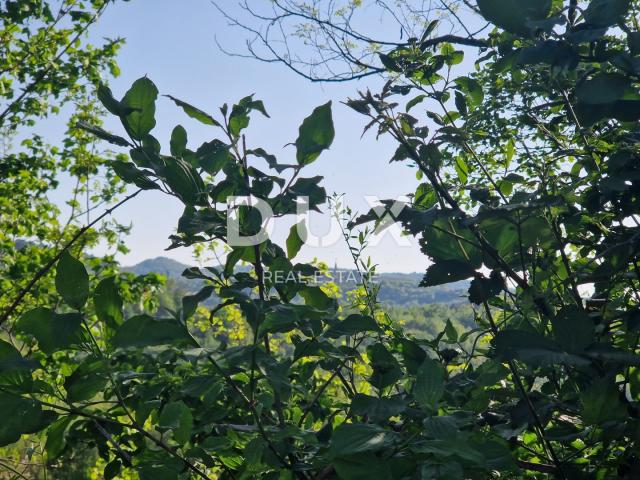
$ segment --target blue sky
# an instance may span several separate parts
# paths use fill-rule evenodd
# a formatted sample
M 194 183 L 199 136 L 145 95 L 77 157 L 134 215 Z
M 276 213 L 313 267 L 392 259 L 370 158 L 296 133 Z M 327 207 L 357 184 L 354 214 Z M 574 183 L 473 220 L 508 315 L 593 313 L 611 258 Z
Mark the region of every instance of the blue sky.
M 219 50 L 214 41 L 214 35 L 226 46 L 241 48 L 244 43 L 242 32 L 229 26 L 211 3 L 201 0 L 137 0 L 130 2 L 118 2 L 109 8 L 92 33 L 93 41 L 106 37 L 125 37 L 126 43 L 118 57 L 122 76 L 110 82 L 115 95 L 120 97 L 135 79 L 146 75 L 154 81 L 162 94 L 171 94 L 214 114 L 223 102 L 232 102 L 252 93 L 264 102 L 272 119 L 255 116 L 247 135 L 249 144 L 262 147 L 289 163 L 295 154 L 294 148 L 283 146 L 296 139 L 299 123 L 318 105 L 332 99 L 336 136 L 333 146 L 308 169 L 306 176 L 321 175 L 325 177 L 324 185 L 328 192 L 348 193 L 346 201 L 355 210 L 366 211 L 365 195 L 392 198 L 414 191 L 417 184 L 414 170 L 405 165 L 388 162 L 395 148 L 391 141 L 383 139 L 377 141 L 372 133 L 360 138 L 366 119 L 339 103 L 360 89 L 377 87 L 381 82 L 375 79 L 341 84 L 314 84 L 296 75 L 281 65 L 228 56 Z M 127 242 L 132 252 L 119 259 L 126 265 L 163 254 L 184 262 L 193 262 L 190 249 L 164 251 L 182 210 L 178 202 L 162 194 L 146 192 L 116 212 L 119 222 L 134 224 Z M 153 133 L 167 147 L 171 129 L 181 123 L 189 132 L 189 145 L 196 148 L 201 142 L 215 138 L 216 130 L 191 120 L 166 98 L 160 98 L 157 109 L 157 125 Z M 398 247 L 388 237 L 368 252 L 383 271 L 424 271 L 429 261 L 420 254 L 414 238 L 410 247 Z M 351 266 L 349 252 L 343 243 L 322 248 L 303 247 L 299 258 L 306 261 L 315 257 L 344 268 Z M 276 225 L 275 240 L 283 240 L 288 226 Z M 316 222 L 319 230 L 329 224 L 325 218 Z M 117 133 L 120 127 L 113 121 L 106 126 Z

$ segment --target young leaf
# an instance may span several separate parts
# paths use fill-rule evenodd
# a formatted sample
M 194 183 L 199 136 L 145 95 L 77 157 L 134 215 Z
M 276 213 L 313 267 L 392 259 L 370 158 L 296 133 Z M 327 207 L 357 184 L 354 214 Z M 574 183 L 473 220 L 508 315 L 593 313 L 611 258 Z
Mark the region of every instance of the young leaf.
M 186 148 L 187 144 L 187 133 L 185 129 L 181 125 L 177 125 L 173 130 L 171 135 L 170 144 L 170 149 L 171 155 L 177 157 L 181 157 Z
M 296 158 L 299 165 L 306 165 L 311 163 L 317 159 L 321 152 L 328 148 L 332 144 L 335 134 L 331 110 L 331 101 L 315 108 L 311 115 L 305 119 L 299 129 L 299 135 L 295 143 L 297 151 Z
M 71 256 L 68 251 L 64 251 L 58 262 L 55 280 L 56 289 L 66 303 L 77 310 L 80 310 L 85 304 L 89 295 L 89 278 L 86 270 L 82 262 Z

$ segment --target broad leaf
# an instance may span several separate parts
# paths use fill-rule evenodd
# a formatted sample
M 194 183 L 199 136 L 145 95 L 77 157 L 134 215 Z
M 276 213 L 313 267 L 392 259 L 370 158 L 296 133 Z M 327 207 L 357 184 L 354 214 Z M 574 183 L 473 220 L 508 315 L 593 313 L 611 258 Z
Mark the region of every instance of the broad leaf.
M 36 339 L 41 350 L 47 354 L 51 354 L 59 350 L 65 349 L 77 344 L 81 341 L 81 334 L 82 316 L 76 313 L 58 314 L 49 309 L 39 307 L 24 314 L 18 321 L 16 325 L 16 329 L 32 336 Z
M 85 304 L 89 295 L 89 279 L 88 274 L 83 264 L 78 260 L 65 251 L 58 262 L 55 280 L 56 289 L 66 303 L 79 311 Z
M 331 101 L 321 106 L 316 107 L 310 116 L 305 119 L 299 129 L 299 134 L 295 144 L 297 151 L 296 158 L 299 165 L 306 165 L 316 160 L 322 151 L 326 150 L 332 144 L 335 134 L 331 110 Z

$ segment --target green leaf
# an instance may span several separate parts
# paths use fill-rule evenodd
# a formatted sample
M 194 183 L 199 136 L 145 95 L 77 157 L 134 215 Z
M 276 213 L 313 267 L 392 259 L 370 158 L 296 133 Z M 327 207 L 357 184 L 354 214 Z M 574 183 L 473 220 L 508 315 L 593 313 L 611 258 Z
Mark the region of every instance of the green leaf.
M 614 420 L 624 420 L 627 416 L 626 408 L 620 401 L 620 394 L 613 380 L 605 378 L 595 380 L 581 395 L 582 405 L 582 417 L 585 423 L 589 425 L 595 425 Z
M 483 302 L 487 301 L 501 293 L 505 287 L 504 281 L 499 272 L 493 271 L 490 276 L 490 278 L 481 277 L 477 277 L 473 279 L 468 290 L 469 296 L 469 301 L 478 305 L 482 304 Z
M 556 342 L 569 352 L 576 353 L 581 353 L 590 345 L 595 341 L 595 326 L 593 321 L 588 317 L 588 313 L 582 309 L 575 306 L 569 306 L 560 310 L 552 320 L 553 331 Z
M 401 342 L 403 360 L 405 367 L 410 374 L 416 374 L 422 364 L 427 357 L 426 352 L 414 341 L 407 339 L 403 339 Z
M 187 146 L 187 133 L 185 129 L 181 125 L 177 125 L 173 130 L 171 135 L 170 144 L 170 149 L 171 155 L 177 157 L 181 157 Z
M 184 444 L 188 442 L 191 436 L 191 432 L 193 427 L 193 417 L 191 411 L 183 401 L 176 401 L 165 405 L 160 414 L 158 422 L 160 428 L 172 430 L 174 439 L 179 443 Z
M 576 89 L 576 95 L 580 102 L 587 105 L 600 105 L 611 104 L 622 98 L 626 90 L 630 85 L 629 79 L 623 75 L 615 73 L 602 73 L 595 76 L 579 85 Z
M 483 17 L 497 26 L 510 32 L 526 36 L 530 35 L 532 29 L 527 23 L 532 20 L 542 20 L 546 18 L 551 10 L 552 0 L 478 0 L 477 4 Z
M 173 320 L 157 320 L 147 315 L 138 315 L 127 320 L 119 327 L 113 339 L 113 344 L 117 347 L 125 348 L 128 347 L 142 347 L 154 345 L 183 344 L 188 343 L 193 344 L 193 341 L 185 327 Z
M 93 295 L 94 304 L 96 315 L 100 321 L 112 328 L 122 324 L 123 320 L 123 302 L 115 282 L 115 277 L 109 277 L 102 280 L 97 286 Z
M 397 416 L 405 410 L 407 406 L 404 400 L 398 396 L 387 398 L 379 398 L 359 393 L 354 396 L 351 405 L 351 413 L 355 415 L 367 416 L 369 420 L 375 423 L 379 422 L 383 422 L 393 416 Z
M 186 320 L 192 317 L 196 310 L 198 304 L 211 297 L 214 292 L 213 286 L 204 286 L 200 291 L 193 295 L 189 295 L 182 298 L 182 312 L 183 320 L 187 321 Z
M 366 424 L 347 424 L 343 423 L 335 429 L 332 436 L 330 445 L 329 454 L 332 458 L 339 457 L 343 457 L 359 453 L 378 451 L 393 445 L 396 436 L 392 431 L 385 430 L 378 426 Z
M 305 304 L 312 307 L 322 310 L 334 310 L 337 306 L 337 302 L 335 299 L 331 298 L 318 286 L 304 286 L 299 292 L 300 296 L 305 300 Z
M 55 280 L 56 290 L 67 304 L 79 311 L 85 304 L 89 295 L 89 278 L 86 270 L 82 262 L 73 257 L 65 250 L 60 258 L 58 262 Z
M 135 167 L 134 163 L 116 160 L 110 163 L 114 171 L 121 179 L 127 183 L 132 183 L 144 190 L 160 189 L 160 186 L 152 180 L 141 170 Z
M 0 447 L 12 444 L 18 441 L 23 434 L 36 433 L 47 427 L 57 416 L 51 411 L 43 411 L 39 403 L 34 400 L 31 400 L 1 392 L 0 393 L 0 411 L 4 412 L 3 420 L 0 424 Z
M 90 400 L 99 393 L 103 391 L 109 380 L 107 367 L 104 361 L 90 359 L 81 364 L 70 376 L 66 378 L 64 385 L 67 392 L 67 398 L 69 402 L 73 403 L 81 401 Z
M 417 371 L 413 394 L 416 400 L 421 406 L 430 410 L 436 410 L 439 401 L 442 397 L 444 393 L 444 372 L 442 366 L 434 360 L 427 358 Z
M 47 308 L 38 307 L 24 314 L 18 321 L 16 325 L 16 329 L 32 336 L 37 340 L 40 348 L 45 353 L 50 354 L 79 343 L 81 339 L 81 332 L 82 316 L 76 313 L 58 314 Z
M 429 266 L 423 279 L 420 284 L 421 287 L 427 287 L 440 285 L 460 281 L 472 277 L 475 273 L 475 269 L 470 265 L 467 262 L 455 260 L 440 260 Z
M 372 479 L 379 480 L 394 480 L 394 476 L 391 467 L 392 463 L 372 453 L 359 453 L 359 454 L 337 458 L 332 462 L 338 477 L 341 480 L 368 480 Z M 424 479 L 429 477 L 420 477 Z
M 200 205 L 206 202 L 206 196 L 205 187 L 202 179 L 196 170 L 189 164 L 182 159 L 169 157 L 164 168 L 162 170 L 162 174 L 172 191 L 178 195 L 183 202 L 189 205 Z
M 91 125 L 81 121 L 76 124 L 77 127 L 90 133 L 96 136 L 101 139 L 106 141 L 112 144 L 125 147 L 130 147 L 132 146 L 130 142 L 124 138 L 106 131 L 99 126 Z
M 153 82 L 147 78 L 143 77 L 135 81 L 130 89 L 126 93 L 121 102 L 122 105 L 131 111 L 125 115 L 121 116 L 122 122 L 130 136 L 134 139 L 141 140 L 155 127 L 155 102 L 157 98 L 158 92 L 157 88 Z
M 584 17 L 587 23 L 594 26 L 603 27 L 607 27 L 623 21 L 628 11 L 631 3 L 630 0 L 592 0 L 587 8 L 584 12 Z
M 259 326 L 259 337 L 261 338 L 268 333 L 285 333 L 294 329 L 299 318 L 296 310 L 292 305 L 281 304 L 270 308 L 266 313 L 264 319 Z
M 30 372 L 39 366 L 38 361 L 23 358 L 17 349 L 7 342 L 0 340 L 0 386 L 11 388 L 12 387 L 17 387 L 21 390 L 30 389 L 32 377 Z
M 183 110 L 188 116 L 197 120 L 204 124 L 214 126 L 220 126 L 219 122 L 216 121 L 213 117 L 201 110 L 189 104 L 170 95 L 164 95 L 171 99 L 174 103 L 183 109 Z
M 351 314 L 343 320 L 330 327 L 324 334 L 325 337 L 332 338 L 338 338 L 341 336 L 351 336 L 360 333 L 371 331 L 378 332 L 380 328 L 372 317 L 360 314 Z
M 305 243 L 306 235 L 305 221 L 303 220 L 296 224 L 291 227 L 289 235 L 286 241 L 287 253 L 287 259 L 293 259 L 297 254 Z M 303 232 L 301 237 L 300 232 Z
M 498 355 L 509 360 L 518 359 L 532 366 L 549 365 L 556 363 L 561 363 L 578 366 L 585 366 L 590 364 L 590 361 L 577 355 L 570 354 L 562 350 L 559 345 L 552 340 L 534 332 L 528 332 L 517 330 L 505 330 L 498 333 L 491 341 Z
M 317 159 L 321 152 L 330 147 L 334 139 L 335 133 L 332 117 L 331 106 L 331 100 L 327 103 L 315 108 L 311 115 L 305 119 L 299 129 L 299 134 L 295 144 L 297 150 L 296 157 L 298 165 L 306 165 L 311 163 Z
M 114 98 L 112 92 L 109 87 L 101 83 L 97 90 L 97 96 L 99 100 L 102 104 L 111 114 L 119 116 L 122 111 L 122 107 L 121 103 Z
M 46 433 L 46 438 L 45 449 L 48 461 L 56 460 L 63 452 L 67 444 L 66 437 L 70 426 L 76 419 L 74 416 L 71 415 L 60 418 L 50 425 Z
M 367 347 L 367 354 L 373 371 L 368 381 L 372 385 L 379 390 L 394 384 L 402 377 L 403 373 L 398 362 L 391 352 L 389 352 L 385 346 L 380 343 L 376 343 Z

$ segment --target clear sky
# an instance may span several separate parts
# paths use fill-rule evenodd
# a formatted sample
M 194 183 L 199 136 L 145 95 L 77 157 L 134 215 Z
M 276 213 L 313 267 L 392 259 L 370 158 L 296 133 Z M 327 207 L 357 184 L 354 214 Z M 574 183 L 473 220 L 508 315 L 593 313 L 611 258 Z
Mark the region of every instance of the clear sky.
M 130 2 L 118 2 L 109 8 L 92 33 L 94 40 L 104 37 L 125 37 L 126 43 L 118 57 L 122 75 L 110 83 L 116 97 L 122 95 L 134 80 L 145 75 L 153 80 L 162 94 L 171 94 L 214 114 L 223 102 L 231 103 L 252 92 L 264 102 L 272 119 L 255 115 L 247 136 L 248 142 L 277 155 L 282 162 L 289 163 L 295 154 L 294 148 L 283 146 L 296 139 L 299 123 L 318 105 L 332 99 L 336 136 L 333 146 L 306 171 L 306 176 L 324 175 L 326 192 L 348 193 L 346 201 L 354 210 L 367 211 L 364 195 L 392 198 L 414 191 L 417 183 L 414 170 L 405 165 L 388 162 L 395 148 L 391 141 L 383 139 L 376 141 L 375 134 L 369 133 L 360 139 L 366 119 L 340 103 L 359 89 L 378 86 L 381 82 L 375 79 L 339 84 L 314 84 L 296 75 L 284 66 L 224 55 L 215 44 L 214 35 L 226 46 L 241 48 L 245 39 L 239 30 L 229 27 L 213 5 L 205 0 L 135 0 Z M 132 252 L 119 258 L 125 266 L 163 254 L 187 264 L 193 261 L 190 249 L 164 251 L 182 210 L 181 205 L 171 197 L 151 192 L 144 193 L 118 210 L 116 216 L 120 222 L 134 224 L 127 242 Z M 157 110 L 157 125 L 153 133 L 167 147 L 171 129 L 181 123 L 189 132 L 189 147 L 196 147 L 203 141 L 215 138 L 216 130 L 193 121 L 166 98 L 159 98 Z M 398 248 L 388 235 L 377 247 L 371 247 L 369 253 L 382 271 L 424 271 L 429 262 L 420 253 L 415 240 L 411 238 L 411 246 Z M 350 255 L 343 242 L 331 247 L 303 247 L 299 259 L 309 260 L 315 257 L 344 268 L 351 267 Z M 289 224 L 277 224 L 274 238 L 281 241 L 286 235 Z M 325 218 L 313 225 L 319 232 L 329 224 Z M 111 120 L 106 126 L 116 133 L 120 132 L 119 126 Z M 223 5 L 232 5 L 234 0 L 223 0 Z

